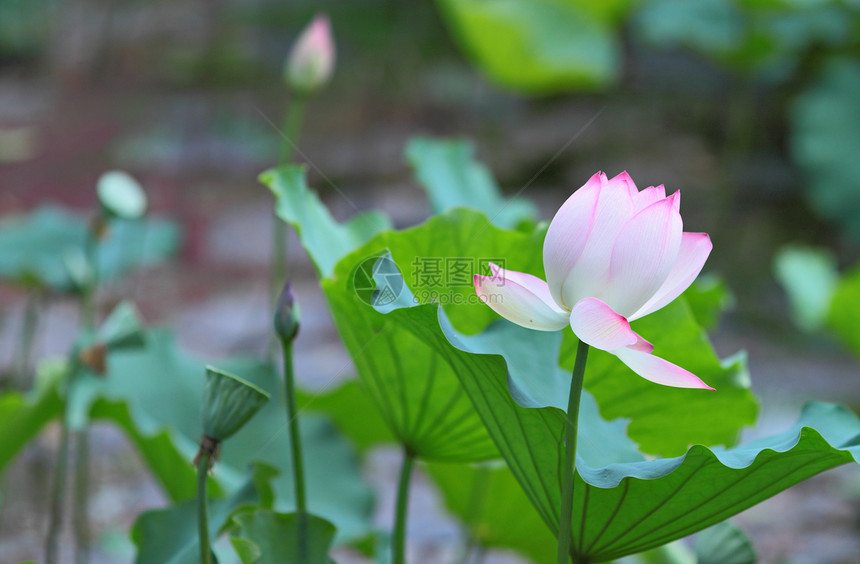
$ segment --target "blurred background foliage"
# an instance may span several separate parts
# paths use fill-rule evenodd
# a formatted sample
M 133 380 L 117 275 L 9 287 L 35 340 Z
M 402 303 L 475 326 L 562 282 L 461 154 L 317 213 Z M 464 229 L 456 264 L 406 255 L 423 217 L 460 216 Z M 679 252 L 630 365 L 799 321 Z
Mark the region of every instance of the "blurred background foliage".
M 497 221 L 512 226 L 532 216 L 531 199 L 544 219 L 599 167 L 612 175 L 626 168 L 641 187 L 662 182 L 683 192 L 687 229 L 710 232 L 716 247 L 706 269 L 726 279 L 711 278 L 715 288 L 730 287 L 738 304 L 734 321 L 750 322 L 780 337 L 788 334 L 786 300 L 776 289 L 775 278 L 787 288 L 797 325 L 806 333 L 828 328 L 852 351 L 859 352 L 860 273 L 852 267 L 860 261 L 860 63 L 860 0 L 348 0 L 0 0 L 0 216 L 27 211 L 50 200 L 68 207 L 86 208 L 98 175 L 111 168 L 128 169 L 147 189 L 155 215 L 175 215 L 183 229 L 182 267 L 200 269 L 195 275 L 149 286 L 156 294 L 137 296 L 149 319 L 164 320 L 208 290 L 248 289 L 250 276 L 265 279 L 260 263 L 243 262 L 259 243 L 248 236 L 236 244 L 244 247 L 213 275 L 215 231 L 224 209 L 262 199 L 269 218 L 271 197 L 252 179 L 275 162 L 284 107 L 290 101 L 282 80 L 282 65 L 293 38 L 318 10 L 330 13 L 339 60 L 332 84 L 310 105 L 300 160 L 311 161 L 310 180 L 341 218 L 361 208 L 383 207 L 400 227 L 462 202 L 457 191 L 441 192 L 427 207 L 415 182 L 456 184 L 456 170 L 469 170 L 467 181 L 486 185 L 485 212 L 504 205 L 508 214 Z M 32 246 L 22 253 L 0 255 L 0 274 L 17 287 L 31 285 L 35 274 L 53 291 L 67 291 L 71 283 L 43 255 L 57 244 L 79 239 L 85 219 L 48 209 L 26 219 L 6 219 L 0 246 L 24 237 Z M 157 223 L 138 258 L 171 254 L 179 244 L 176 226 Z M 261 351 L 267 337 L 246 333 L 210 345 L 220 353 Z M 129 267 L 115 249 L 102 266 L 116 275 Z M 419 135 L 472 137 L 436 148 Z M 334 187 L 348 191 L 349 207 Z M 247 328 L 230 320 L 233 333 Z M 493 193 L 497 184 L 509 200 Z

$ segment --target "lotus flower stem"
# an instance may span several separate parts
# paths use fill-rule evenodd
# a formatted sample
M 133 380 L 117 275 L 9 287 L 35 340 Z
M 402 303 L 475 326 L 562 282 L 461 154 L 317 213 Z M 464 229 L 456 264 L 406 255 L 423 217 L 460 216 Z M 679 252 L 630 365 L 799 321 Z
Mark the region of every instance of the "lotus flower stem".
M 54 484 L 51 502 L 49 527 L 46 541 L 45 554 L 45 564 L 56 564 L 58 560 L 58 548 L 66 488 L 67 472 L 69 453 L 69 430 L 66 423 L 65 412 L 61 416 L 61 435 L 54 475 Z
M 294 491 L 296 506 L 298 533 L 298 560 L 300 564 L 306 563 L 308 554 L 307 539 L 307 521 L 306 498 L 302 449 L 298 416 L 296 404 L 293 359 L 293 346 L 291 340 L 282 340 L 283 347 L 285 382 L 285 390 L 286 408 L 290 437 L 292 460 Z
M 408 510 L 409 492 L 411 475 L 415 459 L 415 454 L 407 447 L 404 451 L 404 457 L 400 475 L 396 505 L 396 509 L 392 543 L 392 564 L 405 564 L 406 526 L 406 521 Z
M 287 238 L 287 224 L 275 216 L 273 220 L 271 265 L 270 276 L 271 309 L 274 313 L 275 305 L 280 291 L 287 277 L 287 257 L 288 253 Z M 305 108 L 305 96 L 296 93 L 292 98 L 286 113 L 279 153 L 278 164 L 282 165 L 287 164 L 292 160 L 294 149 L 299 139 Z
M 207 477 L 210 467 L 211 453 L 206 449 L 201 448 L 199 456 L 197 460 L 198 484 L 197 490 L 198 508 L 198 528 L 200 555 L 200 564 L 211 564 L 211 556 L 210 539 L 208 523 L 207 488 Z
M 579 408 L 589 345 L 580 339 L 578 346 L 570 388 L 565 439 L 565 457 L 562 486 L 557 559 L 557 564 L 568 564 L 570 557 L 570 552 L 572 521 L 572 508 L 577 444 Z
M 90 559 L 90 534 L 88 514 L 88 495 L 89 489 L 88 485 L 89 473 L 89 429 L 83 429 L 75 434 L 75 456 L 74 495 L 74 527 L 76 543 L 75 554 L 75 564 L 87 564 Z

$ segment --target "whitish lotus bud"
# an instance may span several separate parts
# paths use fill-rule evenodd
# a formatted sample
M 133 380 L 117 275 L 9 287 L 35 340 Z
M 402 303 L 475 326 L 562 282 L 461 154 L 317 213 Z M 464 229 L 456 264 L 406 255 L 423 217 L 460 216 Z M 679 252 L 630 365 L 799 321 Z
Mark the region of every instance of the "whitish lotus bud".
M 269 394 L 252 384 L 236 376 L 209 366 L 206 370 L 206 382 L 204 386 L 202 409 L 202 421 L 204 435 L 218 442 L 225 440 L 237 432 L 269 399 Z
M 297 337 L 300 325 L 300 313 L 298 303 L 295 302 L 290 282 L 287 282 L 278 300 L 274 317 L 274 326 L 276 333 L 281 341 L 286 343 L 291 342 Z
M 308 26 L 303 30 L 293 46 L 287 59 L 285 70 L 285 79 L 289 87 L 294 91 L 300 94 L 309 94 L 323 86 L 329 81 L 334 70 L 335 62 L 335 48 L 328 16 L 319 13 Z
M 104 211 L 111 216 L 123 219 L 137 219 L 143 216 L 147 207 L 147 198 L 139 183 L 127 173 L 120 171 L 109 171 L 101 176 L 97 185 L 98 197 Z

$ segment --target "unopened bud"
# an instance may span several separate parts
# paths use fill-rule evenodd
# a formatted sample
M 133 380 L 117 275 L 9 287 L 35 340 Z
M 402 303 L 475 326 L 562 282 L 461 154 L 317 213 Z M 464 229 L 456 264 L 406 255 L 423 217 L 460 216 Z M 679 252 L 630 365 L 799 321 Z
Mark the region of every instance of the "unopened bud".
M 329 81 L 334 70 L 335 62 L 335 49 L 328 17 L 324 14 L 318 14 L 308 26 L 303 30 L 293 46 L 288 57 L 285 69 L 285 79 L 290 88 L 301 94 L 307 94 L 319 89 Z
M 292 342 L 298 334 L 300 325 L 300 313 L 298 304 L 295 302 L 292 290 L 291 283 L 287 282 L 278 300 L 274 317 L 274 326 L 276 333 L 281 341 L 286 342 Z
M 121 171 L 109 171 L 101 176 L 98 182 L 97 189 L 98 197 L 104 211 L 113 216 L 124 219 L 137 219 L 143 216 L 147 207 L 147 198 L 139 183 L 130 175 Z

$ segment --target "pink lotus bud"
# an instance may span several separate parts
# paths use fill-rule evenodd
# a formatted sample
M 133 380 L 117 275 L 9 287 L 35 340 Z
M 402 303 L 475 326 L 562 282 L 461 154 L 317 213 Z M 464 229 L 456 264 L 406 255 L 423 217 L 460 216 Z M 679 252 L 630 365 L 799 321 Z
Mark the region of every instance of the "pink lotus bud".
M 546 281 L 531 275 L 490 265 L 492 276 L 475 275 L 474 282 L 477 294 L 488 306 L 508 320 L 525 327 L 543 331 L 557 331 L 569 326 L 582 342 L 615 355 L 641 377 L 663 385 L 686 388 L 710 388 L 695 375 L 652 354 L 654 346 L 631 329 L 629 323 L 667 305 L 689 287 L 701 270 L 712 248 L 708 234 L 684 232 L 680 212 L 680 192 L 667 196 L 663 185 L 639 191 L 625 171 L 610 180 L 602 173 L 597 173 L 565 202 L 550 223 L 544 243 L 543 253 Z
M 310 93 L 320 88 L 329 81 L 334 70 L 335 62 L 335 48 L 328 16 L 324 14 L 318 14 L 308 26 L 304 29 L 295 43 L 288 57 L 285 69 L 285 78 L 290 88 L 299 93 Z

